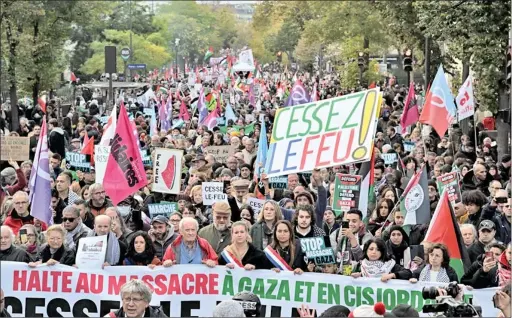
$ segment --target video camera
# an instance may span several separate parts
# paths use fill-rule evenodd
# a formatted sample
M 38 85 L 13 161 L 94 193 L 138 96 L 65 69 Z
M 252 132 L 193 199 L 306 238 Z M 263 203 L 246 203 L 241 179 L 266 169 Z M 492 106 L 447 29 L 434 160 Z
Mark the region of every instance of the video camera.
M 455 299 L 459 293 L 461 288 L 456 282 L 452 282 L 447 286 L 438 288 L 443 289 L 446 291 L 447 296 L 440 296 L 439 292 L 437 287 L 424 287 L 422 291 L 422 297 L 425 299 L 435 299 L 437 303 L 424 305 L 422 312 L 425 313 L 443 313 L 437 317 L 481 317 L 482 310 L 480 306 L 473 306 L 470 302 L 469 304 Z

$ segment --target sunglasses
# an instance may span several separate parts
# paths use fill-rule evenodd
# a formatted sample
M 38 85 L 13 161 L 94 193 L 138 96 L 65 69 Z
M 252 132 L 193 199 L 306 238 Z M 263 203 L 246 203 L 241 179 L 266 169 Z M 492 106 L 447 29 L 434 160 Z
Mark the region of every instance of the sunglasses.
M 62 219 L 63 223 L 70 221 L 68 222 L 73 222 L 77 219 L 75 218 L 67 218 L 63 217 Z

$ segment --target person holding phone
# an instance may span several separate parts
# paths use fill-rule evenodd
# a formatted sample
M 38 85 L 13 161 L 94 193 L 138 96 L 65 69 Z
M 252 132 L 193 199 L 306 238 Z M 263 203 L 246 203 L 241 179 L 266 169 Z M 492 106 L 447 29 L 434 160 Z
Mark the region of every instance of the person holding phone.
M 496 192 L 490 203 L 484 206 L 482 212 L 482 219 L 487 220 L 491 220 L 495 224 L 496 228 L 496 233 L 495 238 L 499 241 L 506 243 L 511 242 L 512 238 L 511 233 L 511 227 L 512 211 L 511 207 L 512 199 L 508 197 L 507 191 L 499 188 Z
M 40 234 L 39 236 L 34 225 L 28 224 L 24 224 L 18 233 L 18 238 L 17 242 L 18 242 L 17 246 L 22 249 L 26 250 L 29 255 L 35 260 L 37 256 L 41 249 L 42 242 Z

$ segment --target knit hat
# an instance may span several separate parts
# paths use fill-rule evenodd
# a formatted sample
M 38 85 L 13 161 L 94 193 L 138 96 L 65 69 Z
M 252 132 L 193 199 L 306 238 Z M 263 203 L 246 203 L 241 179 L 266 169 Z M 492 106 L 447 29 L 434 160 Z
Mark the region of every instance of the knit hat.
M 242 305 L 238 302 L 234 300 L 225 300 L 221 302 L 214 308 L 213 313 L 213 317 L 246 317 Z
M 8 168 L 3 169 L 0 174 L 2 178 L 3 177 L 11 177 L 16 175 L 16 173 L 15 169 L 11 167 L 6 167 Z
M 307 198 L 311 205 L 314 205 L 314 199 L 312 194 L 306 191 L 302 192 L 301 192 L 295 196 L 294 201 L 296 207 L 297 205 L 297 201 L 299 197 L 305 196 Z
M 362 305 L 353 310 L 349 315 L 349 317 L 384 317 L 385 313 L 386 313 L 385 306 L 382 302 L 379 302 L 374 305 Z
M 419 315 L 418 311 L 411 306 L 406 304 L 399 304 L 393 309 L 391 313 L 396 317 L 419 317 Z

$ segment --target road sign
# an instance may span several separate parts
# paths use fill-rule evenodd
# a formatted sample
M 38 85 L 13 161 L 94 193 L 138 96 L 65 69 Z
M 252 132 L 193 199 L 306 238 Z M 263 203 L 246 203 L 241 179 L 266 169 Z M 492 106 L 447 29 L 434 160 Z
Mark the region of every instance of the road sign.
M 128 64 L 128 69 L 134 70 L 141 69 L 146 69 L 146 64 Z
M 124 61 L 127 61 L 130 57 L 130 55 L 131 53 L 129 48 L 123 48 L 121 51 L 121 56 Z

